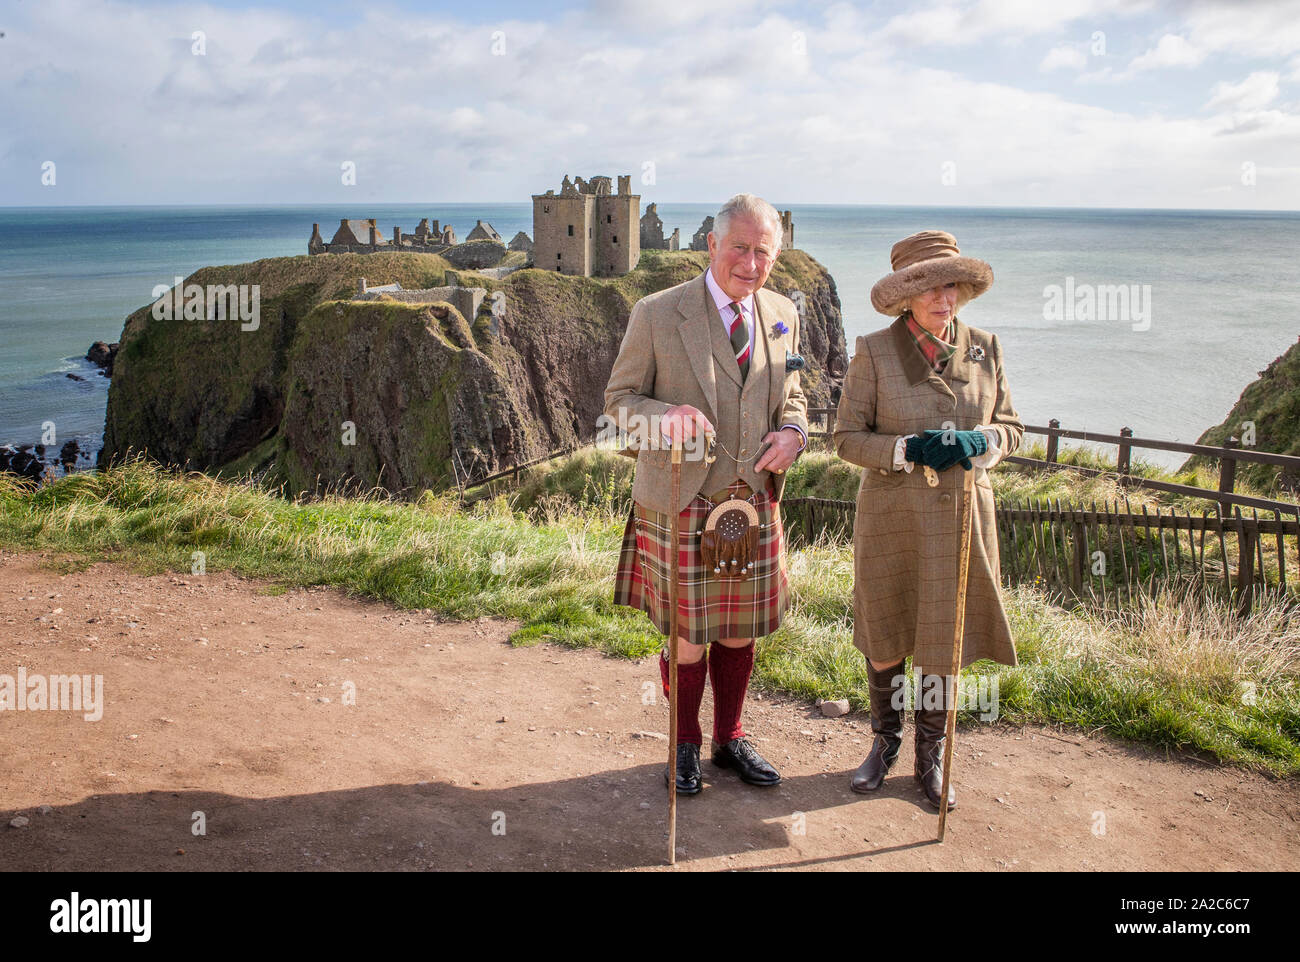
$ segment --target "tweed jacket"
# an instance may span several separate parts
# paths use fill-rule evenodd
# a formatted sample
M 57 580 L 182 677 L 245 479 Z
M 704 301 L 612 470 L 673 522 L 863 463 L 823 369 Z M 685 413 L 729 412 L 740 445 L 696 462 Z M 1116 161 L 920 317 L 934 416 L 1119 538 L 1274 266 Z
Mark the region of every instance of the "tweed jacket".
M 755 334 L 748 375 L 743 382 L 726 331 L 702 274 L 691 280 L 645 297 L 634 305 L 605 393 L 604 414 L 618 424 L 644 428 L 633 437 L 637 460 L 632 493 L 635 502 L 664 513 L 682 511 L 697 494 L 712 495 L 740 477 L 756 491 L 762 488 L 771 472 L 754 470 L 763 436 L 785 424 L 797 424 L 807 433 L 807 406 L 797 371 L 786 371 L 786 353 L 797 353 L 800 318 L 793 302 L 779 293 L 762 288 L 754 294 Z M 671 503 L 671 451 L 658 435 L 659 419 L 672 405 L 689 404 L 702 411 L 717 430 L 716 462 L 707 465 L 702 444 L 684 446 L 679 504 Z M 771 475 L 777 500 L 783 490 L 785 475 Z M 777 333 L 777 323 L 785 324 L 786 333 Z
M 956 321 L 956 351 L 941 375 L 934 373 L 900 318 L 887 328 L 859 338 L 843 387 L 832 441 L 840 457 L 864 468 L 857 497 L 855 524 L 854 644 L 871 659 L 888 662 L 909 654 L 922 672 L 948 674 L 951 668 L 959 560 L 963 471 L 960 464 L 939 474 L 939 486 L 930 488 L 919 465 L 911 473 L 892 469 L 896 438 L 950 425 L 967 431 L 982 423 L 996 429 L 1003 457 L 1018 448 L 1024 429 L 1009 396 L 1000 343 L 994 335 Z M 972 534 L 962 666 L 985 657 L 1008 665 L 1017 663 L 1010 628 L 999 597 L 1000 564 L 992 488 L 985 469 L 974 468 Z

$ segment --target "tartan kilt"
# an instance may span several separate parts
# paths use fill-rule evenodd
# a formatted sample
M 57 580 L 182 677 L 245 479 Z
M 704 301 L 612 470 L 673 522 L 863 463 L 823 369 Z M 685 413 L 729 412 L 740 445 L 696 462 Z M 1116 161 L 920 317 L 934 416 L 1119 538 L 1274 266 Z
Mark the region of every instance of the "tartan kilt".
M 717 503 L 698 494 L 681 513 L 679 612 L 679 635 L 692 644 L 706 644 L 722 638 L 756 638 L 776 631 L 790 602 L 782 520 L 768 480 L 767 488 L 750 499 L 757 512 L 760 526 L 759 549 L 753 571 L 747 580 L 715 577 L 703 564 L 699 540 L 709 513 Z M 644 610 L 659 631 L 666 636 L 670 633 L 671 516 L 634 503 L 626 524 L 614 586 L 614 603 Z M 752 492 L 747 483 L 738 479 L 728 487 L 727 492 L 746 499 Z

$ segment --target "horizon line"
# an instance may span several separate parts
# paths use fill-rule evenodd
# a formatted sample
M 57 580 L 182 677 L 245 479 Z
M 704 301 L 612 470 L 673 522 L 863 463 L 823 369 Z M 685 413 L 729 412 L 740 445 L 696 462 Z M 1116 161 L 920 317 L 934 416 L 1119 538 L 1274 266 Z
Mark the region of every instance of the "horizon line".
M 1213 208 L 1053 205 L 983 204 L 965 204 L 805 203 L 787 202 L 773 203 L 775 207 L 911 209 L 974 210 L 1058 210 L 1081 211 L 1172 212 L 1223 214 L 1300 214 L 1300 209 L 1286 208 Z M 353 202 L 324 202 L 307 201 L 288 203 L 236 202 L 208 203 L 112 204 L 0 205 L 0 211 L 11 211 L 168 209 L 297 208 L 317 206 L 326 207 L 351 206 Z M 529 205 L 531 198 L 527 201 L 511 200 L 438 201 L 366 201 L 361 203 L 373 206 L 465 206 L 510 204 Z M 713 205 L 718 201 L 656 200 L 648 203 L 700 206 Z

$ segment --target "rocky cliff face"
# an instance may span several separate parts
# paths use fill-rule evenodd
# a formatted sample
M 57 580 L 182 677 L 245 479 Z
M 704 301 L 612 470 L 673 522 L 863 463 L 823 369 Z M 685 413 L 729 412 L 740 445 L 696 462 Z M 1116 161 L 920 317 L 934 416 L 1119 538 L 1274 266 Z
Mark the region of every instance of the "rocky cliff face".
M 1229 437 L 1236 437 L 1245 443 L 1253 425 L 1255 450 L 1290 455 L 1300 455 L 1300 341 L 1260 372 L 1258 379 L 1248 385 L 1224 421 L 1206 431 L 1196 443 L 1221 446 Z M 1295 472 L 1267 465 L 1237 462 L 1237 475 L 1260 489 L 1288 497 L 1300 491 L 1300 477 Z M 1192 457 L 1185 466 L 1193 465 L 1205 459 Z
M 407 253 L 282 258 L 198 271 L 186 284 L 260 285 L 260 318 L 255 331 L 235 320 L 157 320 L 146 307 L 126 319 L 109 397 L 101 467 L 133 448 L 165 462 L 211 471 L 264 473 L 294 493 L 334 484 L 412 493 L 487 474 L 594 438 L 606 383 L 633 305 L 642 296 L 689 279 L 705 268 L 708 256 L 697 252 L 646 251 L 637 270 L 620 278 L 581 278 L 534 270 L 519 270 L 499 279 L 454 269 L 437 255 Z M 804 303 L 801 350 L 808 362 L 801 379 L 811 407 L 829 406 L 833 381 L 847 369 L 846 345 L 834 281 L 819 263 L 798 250 L 783 252 L 768 285 Z M 452 305 L 350 300 L 361 275 L 372 285 L 396 282 L 408 290 L 454 283 L 488 289 L 477 317 L 465 318 Z

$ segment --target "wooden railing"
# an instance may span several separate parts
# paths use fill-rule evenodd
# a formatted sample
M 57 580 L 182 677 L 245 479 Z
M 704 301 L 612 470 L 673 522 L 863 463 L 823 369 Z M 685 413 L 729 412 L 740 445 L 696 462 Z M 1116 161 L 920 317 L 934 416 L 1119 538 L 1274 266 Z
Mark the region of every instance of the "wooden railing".
M 1157 585 L 1183 585 L 1232 604 L 1239 613 L 1248 612 L 1263 592 L 1297 593 L 1300 577 L 1300 504 L 1235 493 L 1236 463 L 1247 462 L 1288 468 L 1300 475 L 1300 457 L 1242 449 L 1234 437 L 1221 447 L 1134 437 L 1127 427 L 1117 435 L 1062 429 L 1054 418 L 1045 426 L 1025 425 L 1025 432 L 1047 437 L 1044 460 L 1012 455 L 1004 460 L 1030 470 L 1070 470 L 1086 476 L 1111 475 L 1124 487 L 1144 488 L 1210 501 L 1213 507 L 1197 514 L 1177 507 L 1133 510 L 1127 501 L 1085 506 L 1046 501 L 995 503 L 1004 584 L 1035 583 L 1060 596 L 1117 604 L 1140 591 L 1153 592 Z M 843 544 L 851 538 L 855 502 L 795 497 L 782 502 L 782 513 L 792 548 L 822 540 Z M 1213 489 L 1156 480 L 1131 474 L 1134 448 L 1177 452 L 1219 460 L 1218 488 Z M 1117 446 L 1115 471 L 1059 462 L 1061 438 Z M 835 408 L 809 408 L 810 435 L 831 442 L 836 414 Z M 1296 574 L 1288 577 L 1288 556 Z
M 592 446 L 592 443 L 562 448 L 528 461 L 514 464 L 509 467 L 486 476 L 475 478 L 470 477 L 461 464 L 458 457 L 453 457 L 452 466 L 456 484 L 462 497 L 467 489 L 481 486 L 500 479 L 510 478 L 513 483 L 517 483 L 521 473 L 536 466 L 570 455 L 583 448 Z
M 1036 459 L 1015 455 L 1008 455 L 1003 461 L 1036 470 L 1067 470 L 1087 476 L 1113 475 L 1122 486 L 1143 488 L 1214 501 L 1226 508 L 1237 506 L 1267 511 L 1293 512 L 1297 506 L 1292 502 L 1235 494 L 1236 467 L 1239 462 L 1263 464 L 1286 468 L 1300 476 L 1300 457 L 1243 449 L 1238 438 L 1231 436 L 1223 446 L 1214 446 L 1135 437 L 1131 429 L 1124 426 L 1118 435 L 1062 429 L 1058 419 L 1051 419 L 1047 426 L 1025 425 L 1024 433 L 1046 436 L 1045 459 Z M 1183 453 L 1218 460 L 1220 468 L 1217 488 L 1213 489 L 1150 479 L 1131 473 L 1131 456 L 1135 448 Z M 1100 444 L 1117 445 L 1116 466 L 1114 471 L 1061 462 L 1059 443 L 1062 438 Z M 829 440 L 834 430 L 836 408 L 809 408 L 810 436 Z M 812 429 L 814 418 L 822 418 L 825 425 Z
M 1295 594 L 1300 585 L 1300 507 L 1272 511 L 1272 517 L 1261 517 L 1255 508 L 1247 518 L 1238 506 L 1227 516 L 1217 506 L 1198 515 L 1174 508 L 1134 511 L 1127 501 L 1084 507 L 1055 501 L 995 502 L 1003 584 L 1036 584 L 1056 596 L 1117 606 L 1142 591 L 1153 594 L 1160 586 L 1190 586 L 1206 598 L 1227 601 L 1244 615 L 1264 593 Z M 851 540 L 856 506 L 854 502 L 813 498 L 783 499 L 782 517 L 791 550 L 819 542 L 845 545 Z M 1288 576 L 1288 562 L 1293 565 L 1296 577 Z
M 1042 435 L 1047 437 L 1045 459 L 1040 460 L 1011 455 L 1004 461 L 1039 470 L 1068 470 L 1091 476 L 1113 473 L 1105 470 L 1058 462 L 1059 443 L 1062 438 L 1117 446 L 1115 475 L 1121 484 L 1215 501 L 1226 508 L 1233 505 L 1270 511 L 1292 511 L 1296 506 L 1289 502 L 1235 494 L 1236 464 L 1240 462 L 1263 464 L 1286 468 L 1300 474 L 1300 457 L 1243 449 L 1238 438 L 1231 436 L 1222 447 L 1134 437 L 1131 428 L 1122 428 L 1119 435 L 1061 429 L 1059 420 L 1051 419 L 1047 426 L 1025 425 L 1026 434 Z M 1217 460 L 1220 466 L 1217 490 L 1144 478 L 1131 473 L 1131 453 L 1134 448 L 1166 451 L 1195 455 Z

